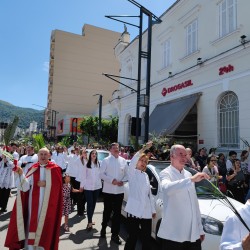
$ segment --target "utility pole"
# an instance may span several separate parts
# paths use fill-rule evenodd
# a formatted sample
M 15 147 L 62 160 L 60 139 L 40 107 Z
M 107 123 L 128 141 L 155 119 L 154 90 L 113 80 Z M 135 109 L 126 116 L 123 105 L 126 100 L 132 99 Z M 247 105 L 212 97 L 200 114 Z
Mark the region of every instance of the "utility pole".
M 99 143 L 101 139 L 102 123 L 102 97 L 104 97 L 100 94 L 95 94 L 95 95 L 92 96 L 96 96 L 98 95 L 99 97 L 99 102 L 98 100 L 99 106 L 99 115 L 98 130 L 98 141 Z
M 140 16 L 106 16 L 106 17 L 122 23 L 130 25 L 139 28 L 139 37 L 138 60 L 138 71 L 137 86 L 137 90 L 135 91 L 137 95 L 136 106 L 136 147 L 139 143 L 140 121 L 140 106 L 145 107 L 145 125 L 144 142 L 148 142 L 149 122 L 149 116 L 150 98 L 150 94 L 151 60 L 151 56 L 152 36 L 152 32 L 153 18 L 154 20 L 154 24 L 158 24 L 162 22 L 162 20 L 156 16 L 151 12 L 147 9 L 134 0 L 127 0 L 136 6 L 140 9 Z M 146 94 L 141 95 L 141 63 L 143 57 L 147 60 L 146 77 Z M 147 44 L 147 50 L 145 51 L 142 50 L 142 37 L 143 15 L 146 15 L 148 18 L 148 28 L 147 37 L 148 35 Z M 130 23 L 117 19 L 117 17 L 121 18 L 128 17 L 139 17 L 139 25 L 137 25 Z M 109 76 L 118 77 L 116 76 L 107 74 L 103 74 L 106 76 L 117 82 L 117 81 Z M 130 79 L 128 78 L 119 76 L 121 78 Z M 132 77 L 131 80 L 135 80 Z M 122 85 L 126 85 L 120 82 Z

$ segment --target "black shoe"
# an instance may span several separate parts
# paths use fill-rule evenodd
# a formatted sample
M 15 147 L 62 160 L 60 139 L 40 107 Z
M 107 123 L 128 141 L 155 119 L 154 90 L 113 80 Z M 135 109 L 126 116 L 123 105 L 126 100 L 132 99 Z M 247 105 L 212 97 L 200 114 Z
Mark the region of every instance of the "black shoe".
M 89 233 L 93 228 L 92 226 L 87 225 L 86 229 Z
M 102 228 L 100 235 L 101 238 L 106 238 L 106 231 L 103 229 Z
M 116 236 L 111 236 L 111 241 L 112 241 L 117 244 L 120 245 L 122 244 L 122 242 L 119 237 L 118 235 Z
M 0 213 L 4 213 L 7 212 L 7 209 L 2 209 L 1 208 Z

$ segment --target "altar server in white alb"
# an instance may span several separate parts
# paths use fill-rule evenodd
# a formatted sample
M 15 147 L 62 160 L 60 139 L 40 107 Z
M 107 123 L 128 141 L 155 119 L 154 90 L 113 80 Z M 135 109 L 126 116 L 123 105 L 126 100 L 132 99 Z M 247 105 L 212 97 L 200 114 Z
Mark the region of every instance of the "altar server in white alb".
M 38 162 L 38 157 L 36 153 L 34 151 L 34 146 L 30 145 L 29 144 L 26 148 L 26 150 L 27 154 L 22 156 L 19 160 L 18 162 L 18 166 L 22 168 L 23 170 L 24 175 L 26 175 L 26 174 L 28 170 L 34 163 Z
M 14 166 L 13 162 L 4 155 L 0 155 L 0 205 L 1 211 L 0 209 L 0 214 L 6 212 L 7 212 L 7 206 L 11 191 L 11 189 L 15 187 L 14 176 L 14 172 L 11 170 L 15 167 Z
M 152 147 L 152 142 L 148 142 L 145 147 L 144 147 L 134 155 L 130 163 L 128 170 L 129 191 L 127 204 L 125 210 L 128 214 L 128 237 L 125 246 L 124 250 L 131 250 L 135 249 L 138 236 L 141 228 L 141 234 L 142 250 L 151 250 L 151 236 L 152 218 L 156 217 L 155 203 L 151 191 L 150 183 L 146 170 L 148 162 L 148 158 L 144 151 L 146 149 Z
M 220 250 L 249 250 L 250 248 L 250 233 L 247 229 L 239 219 L 233 212 L 226 220 L 225 225 L 224 223 L 223 231 L 221 239 Z M 250 198 L 238 211 L 244 221 L 248 227 L 249 229 L 250 227 Z

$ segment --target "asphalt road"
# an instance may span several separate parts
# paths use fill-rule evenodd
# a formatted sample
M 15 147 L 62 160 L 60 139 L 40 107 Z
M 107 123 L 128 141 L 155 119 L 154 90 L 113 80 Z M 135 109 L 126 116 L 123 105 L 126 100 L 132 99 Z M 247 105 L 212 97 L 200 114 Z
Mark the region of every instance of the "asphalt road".
M 126 219 L 122 220 L 120 233 L 120 237 L 122 241 L 122 245 L 118 245 L 110 241 L 111 237 L 111 231 L 110 227 L 107 227 L 106 234 L 106 239 L 100 238 L 101 223 L 102 219 L 103 203 L 101 197 L 97 204 L 93 218 L 95 225 L 90 233 L 86 230 L 87 222 L 86 214 L 83 216 L 78 216 L 76 210 L 70 214 L 69 219 L 70 232 L 64 232 L 63 227 L 64 224 L 62 219 L 60 236 L 59 245 L 59 250 L 82 250 L 89 249 L 93 250 L 98 249 L 104 250 L 108 249 L 111 250 L 115 250 L 124 249 L 125 241 L 127 237 L 126 224 Z M 9 199 L 7 211 L 6 213 L 0 215 L 0 249 L 7 250 L 4 246 L 4 243 L 8 227 L 11 212 L 16 196 L 15 190 L 13 190 L 12 195 Z M 152 238 L 152 250 L 161 249 Z M 137 250 L 142 248 L 139 240 L 136 249 Z

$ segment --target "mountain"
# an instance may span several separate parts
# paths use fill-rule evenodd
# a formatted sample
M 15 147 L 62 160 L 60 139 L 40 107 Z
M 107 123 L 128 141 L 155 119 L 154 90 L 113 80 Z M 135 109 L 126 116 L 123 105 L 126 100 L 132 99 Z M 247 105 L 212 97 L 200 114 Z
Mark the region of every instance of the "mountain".
M 15 116 L 19 116 L 19 120 L 18 127 L 25 129 L 29 128 L 30 123 L 33 121 L 37 122 L 39 128 L 44 119 L 44 111 L 34 110 L 36 109 L 18 107 L 11 104 L 7 102 L 0 100 L 0 122 L 12 122 Z

